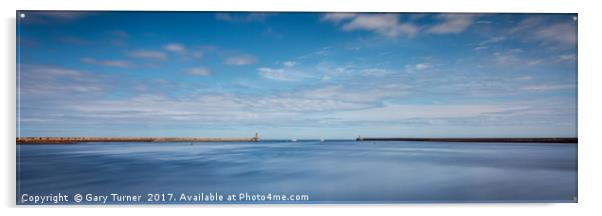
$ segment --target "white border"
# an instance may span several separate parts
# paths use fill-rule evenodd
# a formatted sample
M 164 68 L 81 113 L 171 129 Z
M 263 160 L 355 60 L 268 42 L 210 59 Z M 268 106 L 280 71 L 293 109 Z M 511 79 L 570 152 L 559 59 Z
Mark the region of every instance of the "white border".
M 378 1 L 326 0 L 246 0 L 193 1 L 175 0 L 162 1 L 116 0 L 106 0 L 101 2 L 57 0 L 21 0 L 17 2 L 2 2 L 2 46 L 5 50 L 0 53 L 3 68 L 2 73 L 2 111 L 4 122 L 1 127 L 2 137 L 2 169 L 0 205 L 8 211 L 2 210 L 3 215 L 37 214 L 102 215 L 110 214 L 121 215 L 129 214 L 142 215 L 221 215 L 225 213 L 240 215 L 258 214 L 301 215 L 377 215 L 384 214 L 407 215 L 423 214 L 432 215 L 448 215 L 453 214 L 474 215 L 592 215 L 600 212 L 600 171 L 602 141 L 598 135 L 602 129 L 597 123 L 601 122 L 599 113 L 602 108 L 600 104 L 600 75 L 602 71 L 599 66 L 600 30 L 601 12 L 594 1 L 546 0 L 460 0 Z M 215 206 L 199 205 L 115 207 L 92 206 L 48 207 L 43 208 L 14 206 L 15 200 L 15 81 L 15 10 L 146 10 L 151 11 L 162 10 L 213 11 L 388 11 L 411 12 L 504 12 L 579 13 L 579 49 L 578 53 L 579 77 L 579 129 L 579 204 L 411 204 L 389 205 L 269 205 Z M 101 208 L 91 212 L 92 208 Z

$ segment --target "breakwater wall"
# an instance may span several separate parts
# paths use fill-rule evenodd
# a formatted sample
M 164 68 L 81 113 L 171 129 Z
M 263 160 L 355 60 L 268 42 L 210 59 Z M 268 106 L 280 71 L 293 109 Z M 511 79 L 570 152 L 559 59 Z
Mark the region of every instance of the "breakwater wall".
M 182 137 L 16 137 L 16 144 L 69 144 L 83 142 L 255 142 L 259 141 L 259 136 L 247 138 L 204 138 Z
M 578 143 L 578 138 L 574 137 L 540 138 L 376 138 L 362 137 L 358 137 L 355 141 L 419 141 L 442 142 L 497 142 L 520 143 Z

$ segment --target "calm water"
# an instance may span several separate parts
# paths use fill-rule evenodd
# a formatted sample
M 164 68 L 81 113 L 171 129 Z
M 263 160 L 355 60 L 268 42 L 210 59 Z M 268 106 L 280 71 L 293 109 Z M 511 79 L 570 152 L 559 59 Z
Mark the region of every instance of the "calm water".
M 410 142 L 301 141 L 297 142 L 183 143 L 86 143 L 67 145 L 19 145 L 17 156 L 17 203 L 21 204 L 22 195 L 81 194 L 107 195 L 112 193 L 128 195 L 142 195 L 142 203 L 148 202 L 148 194 L 172 194 L 179 199 L 181 194 L 192 195 L 202 193 L 237 194 L 291 194 L 308 195 L 309 201 L 284 201 L 294 203 L 333 203 L 450 202 L 573 202 L 577 194 L 577 144 L 460 143 Z M 187 203 L 180 199 L 162 203 Z M 254 201 L 262 203 L 279 203 L 279 201 Z M 81 202 L 85 204 L 99 204 L 95 202 Z M 189 203 L 216 203 L 192 201 Z

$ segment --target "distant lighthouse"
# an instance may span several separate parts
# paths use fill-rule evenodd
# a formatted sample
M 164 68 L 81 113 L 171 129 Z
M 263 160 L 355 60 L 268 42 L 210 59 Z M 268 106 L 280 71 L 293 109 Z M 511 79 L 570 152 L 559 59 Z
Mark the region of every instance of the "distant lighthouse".
M 260 137 L 257 131 L 254 138 L 253 136 L 253 141 L 258 142 L 260 139 Z

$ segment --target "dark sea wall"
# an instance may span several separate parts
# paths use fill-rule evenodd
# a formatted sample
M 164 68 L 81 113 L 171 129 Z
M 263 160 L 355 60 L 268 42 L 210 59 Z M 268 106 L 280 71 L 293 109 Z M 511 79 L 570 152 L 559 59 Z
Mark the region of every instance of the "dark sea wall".
M 355 141 L 420 141 L 443 142 L 498 142 L 521 143 L 578 143 L 578 138 L 574 137 L 569 137 L 547 138 L 368 138 L 358 137 Z
M 204 138 L 182 137 L 20 137 L 16 138 L 16 144 L 66 144 L 82 142 L 248 142 L 259 141 L 259 137 L 243 138 Z

